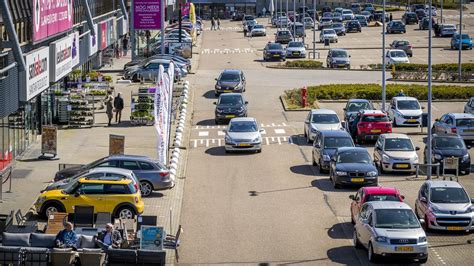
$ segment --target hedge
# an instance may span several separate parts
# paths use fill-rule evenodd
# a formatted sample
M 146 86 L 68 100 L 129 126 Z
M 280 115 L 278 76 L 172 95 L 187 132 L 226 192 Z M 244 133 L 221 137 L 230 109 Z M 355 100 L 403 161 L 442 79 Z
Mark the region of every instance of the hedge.
M 428 71 L 428 65 L 426 64 L 400 63 L 395 65 L 395 71 Z M 432 71 L 437 71 L 458 72 L 458 63 L 445 63 L 443 64 L 432 64 Z M 462 72 L 470 72 L 474 71 L 474 63 L 462 63 Z M 378 70 L 382 69 L 382 64 L 367 64 L 367 68 L 371 69 Z M 392 69 L 392 67 L 387 64 L 385 69 Z M 364 66 L 360 66 L 363 68 Z
M 321 85 L 308 87 L 308 102 L 313 102 L 317 100 L 335 100 L 357 98 L 372 100 L 381 100 L 381 86 L 378 84 L 332 84 L 328 85 Z M 462 86 L 440 85 L 432 85 L 433 98 L 446 100 L 451 99 L 469 99 L 470 97 L 474 97 L 474 86 Z M 415 84 L 410 85 L 406 84 L 387 84 L 386 91 L 386 98 L 390 99 L 403 90 L 407 96 L 415 97 L 420 100 L 427 100 L 427 86 Z M 289 90 L 285 91 L 285 95 L 290 103 L 297 104 L 301 102 L 300 95 L 301 95 L 299 87 L 298 89 Z
M 301 68 L 314 69 L 318 69 L 323 68 L 323 63 L 319 61 L 307 60 L 297 60 L 295 61 L 286 61 L 285 66 L 288 67 Z

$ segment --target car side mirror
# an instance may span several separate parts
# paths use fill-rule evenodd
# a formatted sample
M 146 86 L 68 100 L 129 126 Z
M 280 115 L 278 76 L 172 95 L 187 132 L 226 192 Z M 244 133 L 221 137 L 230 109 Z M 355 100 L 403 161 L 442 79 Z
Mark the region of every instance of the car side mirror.
M 336 157 L 334 156 L 332 156 L 331 159 L 332 162 L 336 162 Z
M 349 195 L 349 199 L 354 200 L 355 202 L 356 198 L 355 195 Z
M 420 200 L 420 202 L 427 203 L 427 199 L 425 197 L 421 197 Z
M 305 124 L 309 124 L 309 120 L 305 120 Z
M 474 198 L 471 198 L 471 203 L 473 203 L 474 205 Z
M 80 195 L 80 193 L 79 192 L 75 192 L 74 195 L 74 197 L 79 197 Z
M 245 101 L 246 106 L 248 103 L 248 101 Z
M 420 150 L 420 147 L 416 147 L 415 150 L 418 151 Z
M 222 132 L 227 133 L 227 129 L 223 129 Z
M 364 224 L 369 224 L 369 220 L 367 219 L 361 218 L 360 221 Z
M 314 147 L 318 149 L 322 147 L 320 145 L 315 143 L 314 146 Z
M 212 103 L 215 105 L 218 103 L 214 102 Z
M 343 111 L 347 111 L 347 108 L 343 108 Z
M 471 146 L 469 145 L 467 145 L 467 149 L 471 149 Z
M 436 123 L 437 122 L 441 121 L 439 119 L 435 119 Z
M 260 129 L 259 132 L 261 132 L 261 133 L 265 131 L 264 129 Z
M 419 221 L 422 226 L 424 226 L 426 222 L 424 219 L 420 218 Z
M 215 82 L 216 81 L 219 79 L 215 78 Z
M 424 110 L 425 108 L 426 107 L 422 106 L 421 109 Z
M 351 56 L 352 55 L 349 55 L 349 59 Z

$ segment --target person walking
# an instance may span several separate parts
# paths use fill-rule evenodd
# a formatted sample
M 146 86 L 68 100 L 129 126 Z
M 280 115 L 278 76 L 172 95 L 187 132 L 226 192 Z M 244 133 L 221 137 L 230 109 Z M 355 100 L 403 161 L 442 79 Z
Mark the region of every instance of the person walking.
M 108 126 L 111 126 L 111 122 L 113 117 L 113 107 L 114 99 L 112 95 L 112 91 L 110 89 L 107 94 L 106 98 L 104 102 L 106 106 L 106 112 L 108 119 Z
M 221 18 L 217 17 L 217 29 L 220 30 L 220 19 Z
M 115 116 L 115 122 L 117 123 L 121 123 L 121 114 L 124 107 L 124 102 L 122 96 L 121 98 L 121 93 L 118 93 L 114 100 Z
M 392 21 L 393 19 L 393 14 L 391 13 L 390 12 L 389 21 Z
M 129 42 L 127 34 L 123 37 L 122 43 L 123 49 L 123 56 L 126 56 L 128 52 L 128 42 Z
M 215 26 L 216 22 L 213 16 L 211 19 L 211 31 L 214 30 L 215 30 L 216 26 L 216 24 Z

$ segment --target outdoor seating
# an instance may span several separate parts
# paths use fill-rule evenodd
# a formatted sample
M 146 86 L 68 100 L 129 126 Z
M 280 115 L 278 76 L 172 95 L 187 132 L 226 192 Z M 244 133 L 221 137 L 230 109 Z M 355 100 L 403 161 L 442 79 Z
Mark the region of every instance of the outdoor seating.
M 126 249 L 108 249 L 106 252 L 106 264 L 112 266 L 117 266 L 136 265 L 137 263 L 137 252 L 136 250 Z
M 137 218 L 137 230 L 140 230 L 142 225 L 151 226 L 156 226 L 157 224 L 157 218 L 156 216 L 142 215 Z
M 73 262 L 75 258 L 75 252 L 70 248 L 63 249 L 61 248 L 54 248 L 52 252 L 51 253 L 51 262 L 53 266 L 64 266 L 71 265 Z
M 163 250 L 138 250 L 137 253 L 137 265 L 165 265 L 166 261 L 166 252 Z
M 7 231 L 8 227 L 13 223 L 13 209 L 8 215 L 2 214 L 0 214 L 0 238 L 2 234 Z M 1 238 L 0 240 L 1 242 Z
M 107 223 L 111 223 L 112 220 L 111 213 L 107 212 L 98 212 L 96 218 L 95 224 L 95 228 L 97 228 L 104 229 Z
M 26 266 L 48 266 L 49 264 L 49 250 L 48 248 L 40 247 L 24 247 L 23 250 L 24 260 L 23 264 Z
M 17 225 L 22 226 L 24 226 L 32 224 L 36 224 L 38 222 L 34 221 L 28 221 L 26 217 L 24 216 L 23 215 L 20 209 L 19 208 L 15 214 L 15 216 L 17 223 Z
M 90 266 L 100 266 L 104 265 L 105 259 L 105 253 L 103 253 L 101 249 L 83 249 L 83 250 L 80 254 L 79 252 L 79 256 L 81 263 L 81 265 Z
M 3 246 L 0 246 L 0 264 L 5 265 L 12 264 L 17 265 L 21 263 L 25 265 L 36 265 L 40 266 L 44 265 L 48 265 L 49 257 L 49 252 L 54 246 L 55 235 L 51 235 L 34 233 L 31 234 L 27 233 L 13 233 L 3 232 Z
M 56 234 L 64 228 L 64 224 L 67 220 L 68 215 L 67 213 L 63 213 L 57 212 L 58 213 L 51 214 L 48 218 L 48 220 L 45 233 L 48 234 Z
M 75 228 L 80 227 L 88 227 L 93 228 L 94 226 L 94 206 L 82 206 L 76 205 L 78 206 L 74 206 L 74 226 Z

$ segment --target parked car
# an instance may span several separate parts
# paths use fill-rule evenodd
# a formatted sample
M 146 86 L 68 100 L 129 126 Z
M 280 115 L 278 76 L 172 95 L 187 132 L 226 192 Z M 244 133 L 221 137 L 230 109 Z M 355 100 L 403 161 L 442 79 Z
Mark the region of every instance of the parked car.
M 335 49 L 333 48 L 328 51 L 327 60 L 326 58 L 327 67 L 330 68 L 336 68 L 341 67 L 345 68 L 350 69 L 351 66 L 350 61 L 350 56 L 347 50 L 341 49 Z
M 426 263 L 428 259 L 428 244 L 426 234 L 420 224 L 426 223 L 423 219 L 419 221 L 410 206 L 403 202 L 387 201 L 375 201 L 365 203 L 361 208 L 360 213 L 355 221 L 354 230 L 353 243 L 356 248 L 366 248 L 368 251 L 368 260 L 373 263 L 377 263 L 381 258 L 390 259 L 412 259 L 416 260 L 421 264 Z
M 437 35 L 435 30 L 435 32 L 436 36 L 441 37 L 452 37 L 456 32 L 457 31 L 455 25 L 453 24 L 443 24 L 439 26 L 439 32 Z
M 461 49 L 467 49 L 472 50 L 473 46 L 472 38 L 467 34 L 463 34 L 455 33 L 451 39 L 451 49 L 454 49 L 459 50 L 460 45 L 461 45 Z
M 329 176 L 334 188 L 338 188 L 343 185 L 348 186 L 365 186 L 369 185 L 376 186 L 378 185 L 378 172 L 366 148 L 360 147 L 343 147 L 337 149 L 333 157 L 331 158 Z
M 299 41 L 293 41 L 289 42 L 286 48 L 286 58 L 306 58 L 306 48 L 303 42 Z
M 263 130 L 259 128 L 258 124 L 255 118 L 247 117 L 243 118 L 232 118 L 226 130 L 224 130 L 225 134 L 225 152 L 242 151 L 250 151 L 261 152 L 262 148 L 262 140 L 261 133 Z
M 137 65 L 133 67 L 129 67 L 124 73 L 124 78 L 132 81 L 137 82 L 141 79 L 153 81 L 157 79 L 158 71 L 161 64 L 166 72 L 169 67 L 171 60 L 165 59 L 154 59 L 143 65 Z M 175 67 L 175 81 L 178 81 L 181 77 L 181 70 L 179 67 Z
M 388 201 L 403 202 L 405 197 L 401 195 L 397 188 L 390 187 L 361 187 L 355 195 L 350 195 L 348 199 L 352 199 L 350 208 L 351 214 L 351 223 L 354 224 L 356 219 L 359 215 L 362 205 L 367 202 L 378 201 Z
M 323 6 L 321 10 L 322 13 L 327 12 L 332 12 L 332 8 L 331 7 L 326 5 L 327 6 Z
M 242 22 L 243 26 L 244 25 L 250 21 L 254 21 L 256 24 L 256 20 L 254 16 L 250 15 L 244 15 Z
M 474 97 L 471 97 L 467 103 L 465 104 L 464 109 L 464 113 L 470 114 L 474 114 Z
M 405 51 L 406 54 L 410 57 L 414 56 L 413 55 L 413 47 L 411 43 L 407 40 L 394 40 L 390 45 L 391 48 L 394 49 L 399 49 Z
M 331 26 L 333 22 L 331 17 L 325 17 L 321 18 L 319 26 L 319 30 L 328 29 L 326 28 L 331 28 Z
M 367 16 L 361 15 L 356 15 L 355 17 L 355 21 L 356 19 L 359 23 L 361 27 L 367 27 L 368 25 L 368 21 L 366 17 Z
M 352 10 L 354 14 L 356 14 L 360 13 L 361 9 L 361 7 L 359 3 L 351 3 L 351 10 Z
M 279 16 L 275 22 L 275 26 L 278 27 L 283 28 L 287 28 L 289 26 L 290 22 L 289 18 L 285 16 L 281 16 L 280 18 Z
M 384 112 L 377 110 L 365 110 L 360 112 L 354 120 L 355 121 L 350 122 L 350 127 L 353 138 L 355 139 L 357 143 L 361 143 L 368 140 L 377 140 L 380 135 L 386 133 L 392 133 L 392 125 L 388 117 Z
M 337 12 L 333 12 L 331 16 L 332 21 L 335 22 L 341 22 L 341 23 L 343 22 L 342 15 L 342 14 Z
M 367 11 L 362 11 L 360 14 L 364 16 L 365 16 L 366 20 L 369 22 L 373 20 L 374 20 L 373 15 L 371 12 Z
M 132 171 L 138 179 L 140 183 L 140 189 L 144 197 L 150 196 L 153 190 L 170 188 L 174 186 L 174 182 L 170 177 L 169 169 L 167 167 L 156 160 L 145 156 L 127 155 L 111 155 L 95 161 L 89 164 L 76 166 L 63 169 L 57 172 L 53 181 L 57 181 L 65 179 L 94 168 L 103 167 L 113 167 L 127 169 Z
M 338 22 L 331 24 L 331 28 L 335 31 L 337 35 L 346 35 L 346 29 L 343 23 Z
M 390 107 L 388 110 L 388 114 L 393 123 L 394 126 L 403 126 L 401 125 L 407 126 L 411 125 L 412 126 L 418 126 L 422 124 L 422 115 L 424 107 L 421 106 L 416 98 L 412 97 L 402 96 L 393 97 L 390 103 Z
M 380 170 L 379 173 L 392 172 L 403 172 L 416 173 L 416 166 L 419 162 L 417 151 L 421 149 L 414 146 L 410 138 L 404 134 L 389 133 L 380 135 L 375 145 L 374 152 L 374 162 Z
M 472 203 L 474 199 L 469 198 L 468 194 L 464 187 L 457 182 L 451 181 L 433 180 L 429 180 L 424 182 L 419 191 L 415 204 L 415 211 L 418 217 L 425 219 L 425 231 L 429 231 L 433 229 L 437 230 L 458 231 L 464 231 L 468 232 L 474 229 L 474 224 L 472 220 L 472 214 L 474 211 L 474 207 Z
M 400 49 L 391 49 L 386 52 L 386 56 L 387 64 L 390 65 L 398 64 L 403 63 L 410 63 L 410 62 L 407 55 L 405 51 Z
M 433 125 L 433 133 L 444 134 L 456 134 L 462 137 L 463 140 L 471 142 L 474 141 L 474 115 L 465 113 L 448 113 L 443 115 L 440 119 L 436 119 Z
M 343 9 L 342 12 L 342 19 L 345 20 L 350 20 L 354 19 L 354 14 L 352 10 L 347 9 Z
M 224 121 L 228 121 L 233 118 L 238 117 L 247 117 L 247 106 L 248 102 L 244 100 L 242 94 L 238 93 L 227 93 L 219 95 L 218 101 L 213 103 L 216 105 L 215 112 L 215 124 L 219 124 Z
M 288 43 L 292 40 L 293 40 L 293 36 L 289 30 L 278 30 L 275 34 L 275 43 L 287 44 Z
M 353 147 L 355 146 L 352 139 L 350 135 L 347 131 L 339 130 L 324 130 L 320 131 L 317 131 L 315 137 L 312 154 L 312 158 L 313 166 L 318 166 L 320 173 L 328 172 L 330 164 L 331 158 L 335 153 L 338 148 L 347 147 Z
M 335 111 L 327 109 L 312 109 L 308 114 L 304 122 L 304 134 L 306 138 L 308 143 L 314 141 L 315 136 L 318 131 L 327 130 L 342 130 L 343 128 L 339 119 Z
M 304 20 L 304 25 L 305 29 L 313 29 L 311 28 L 315 27 L 315 23 L 311 17 L 305 17 Z
M 402 21 L 398 20 L 392 20 L 387 24 L 386 31 L 388 34 L 395 33 L 406 33 L 406 29 L 405 25 Z
M 45 218 L 56 212 L 74 213 L 74 206 L 93 206 L 94 214 L 101 212 L 106 212 L 111 213 L 113 217 L 123 219 L 131 219 L 138 215 L 143 213 L 144 209 L 144 203 L 141 198 L 140 190 L 135 187 L 133 180 L 120 178 L 107 180 L 90 180 L 86 178 L 82 178 L 74 182 L 70 182 L 68 186 L 62 189 L 55 189 L 42 192 L 34 204 L 36 212 Z
M 320 33 L 320 42 L 323 43 L 324 43 L 324 40 L 326 39 L 330 40 L 328 41 L 332 43 L 334 42 L 337 43 L 338 41 L 338 37 L 334 29 L 322 29 Z
M 352 32 L 361 32 L 361 25 L 358 20 L 351 20 L 353 21 L 348 21 L 345 26 L 346 27 L 346 31 L 347 33 Z
M 402 17 L 402 21 L 405 25 L 418 24 L 419 20 L 419 19 L 416 13 L 412 12 L 405 12 Z
M 470 174 L 471 164 L 471 160 L 470 155 L 468 151 L 471 147 L 466 145 L 462 138 L 458 135 L 452 135 L 433 134 L 432 139 L 432 152 L 431 156 L 432 160 L 432 163 L 439 163 L 440 165 L 439 173 L 443 173 L 443 162 L 444 158 L 449 158 L 453 157 L 458 159 L 458 169 L 459 173 L 463 173 L 466 175 Z M 425 145 L 424 154 L 424 163 L 427 164 L 427 157 L 426 138 L 424 138 Z M 454 171 L 446 170 L 449 174 L 453 174 Z
M 432 12 L 432 16 L 437 16 L 437 10 L 435 6 L 432 6 L 431 8 Z M 428 5 L 425 9 L 426 16 L 429 16 L 429 11 L 430 9 Z
M 266 36 L 266 30 L 264 26 L 259 24 L 258 24 L 254 26 L 251 31 L 250 34 L 252 37 L 257 36 Z
M 429 17 L 424 17 L 423 19 L 419 20 L 419 30 L 428 30 L 429 28 Z M 436 23 L 432 17 L 432 27 L 434 27 Z
M 275 60 L 281 60 L 285 61 L 286 59 L 286 52 L 283 46 L 279 43 L 268 43 L 265 47 L 263 53 L 263 59 L 264 61 Z
M 370 5 L 364 7 L 364 11 L 367 11 L 373 13 L 375 12 L 375 8 L 372 4 L 368 4 Z M 367 5 L 366 3 L 365 5 Z
M 427 16 L 427 14 L 425 10 L 426 9 L 419 9 L 415 11 L 415 13 L 417 16 L 419 20 Z
M 232 17 L 232 20 L 237 21 L 242 21 L 244 17 L 244 13 L 240 12 L 236 12 Z
M 411 12 L 415 12 L 417 10 L 421 9 L 425 9 L 426 7 L 426 5 L 424 4 L 412 4 L 410 8 Z
M 372 103 L 371 101 L 364 99 L 349 99 L 344 109 L 344 120 L 348 123 L 352 116 L 352 120 L 359 113 L 364 110 L 375 110 L 375 108 Z
M 240 94 L 246 90 L 246 79 L 244 74 L 242 70 L 236 69 L 225 69 L 219 76 L 216 80 L 215 89 L 215 97 L 223 93 L 239 92 Z
M 299 38 L 306 37 L 305 28 L 303 24 L 299 22 L 294 22 L 289 25 L 289 29 L 293 37 Z
M 383 15 L 383 11 L 381 10 L 372 12 L 373 14 L 373 19 L 374 21 L 383 22 L 383 18 L 382 20 Z M 385 22 L 389 22 L 390 20 L 389 13 L 387 12 L 385 12 Z

